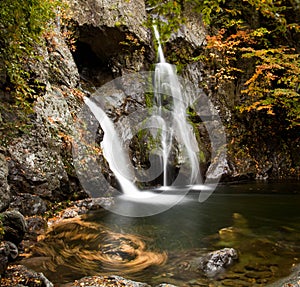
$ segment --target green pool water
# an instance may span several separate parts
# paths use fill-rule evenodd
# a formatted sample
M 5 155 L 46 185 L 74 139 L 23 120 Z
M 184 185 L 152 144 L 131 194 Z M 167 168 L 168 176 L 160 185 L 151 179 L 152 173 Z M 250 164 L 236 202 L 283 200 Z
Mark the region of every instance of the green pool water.
M 64 242 L 63 246 L 57 243 L 57 239 L 49 237 L 46 244 L 50 253 L 48 257 L 54 258 L 59 256 L 62 260 L 52 260 L 51 267 L 41 264 L 40 268 L 49 278 L 59 285 L 87 275 L 106 274 L 122 275 L 129 279 L 133 279 L 155 285 L 163 282 L 181 286 L 266 286 L 290 274 L 300 262 L 300 182 L 255 183 L 226 184 L 219 185 L 216 191 L 203 203 L 198 202 L 198 194 L 194 192 L 187 195 L 186 200 L 181 204 L 176 205 L 165 212 L 152 216 L 141 218 L 124 217 L 105 210 L 96 211 L 84 216 L 83 222 L 103 226 L 115 234 L 129 234 L 138 237 L 145 245 L 144 250 L 158 254 L 164 254 L 165 260 L 157 265 L 151 264 L 140 270 L 129 264 L 116 268 L 112 265 L 96 264 L 81 269 L 80 252 L 84 253 L 85 247 L 91 254 L 95 253 L 105 238 L 108 247 L 109 238 L 96 236 L 93 239 L 84 240 L 84 236 L 70 241 L 72 234 L 72 228 L 63 235 L 64 228 L 57 230 L 54 237 L 61 231 L 60 240 Z M 240 259 L 223 273 L 214 278 L 207 278 L 196 270 L 189 268 L 188 263 L 195 258 L 199 257 L 208 252 L 220 249 L 225 247 L 234 247 L 238 252 Z M 73 233 L 96 233 L 98 229 L 87 229 L 83 226 Z M 69 258 L 63 258 L 65 245 L 75 253 Z

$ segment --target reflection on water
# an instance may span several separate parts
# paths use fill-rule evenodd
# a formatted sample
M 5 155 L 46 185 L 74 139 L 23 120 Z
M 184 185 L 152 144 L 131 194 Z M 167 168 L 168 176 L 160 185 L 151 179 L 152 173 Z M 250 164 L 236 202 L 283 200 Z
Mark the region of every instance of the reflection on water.
M 163 213 L 144 218 L 133 218 L 120 216 L 104 210 L 92 213 L 81 220 L 77 219 L 68 220 L 55 226 L 34 248 L 32 258 L 27 261 L 27 265 L 36 269 L 36 264 L 52 281 L 60 283 L 75 280 L 85 275 L 106 274 L 124 275 L 128 278 L 154 284 L 165 282 L 180 286 L 265 286 L 289 274 L 294 266 L 300 263 L 300 216 L 299 212 L 300 200 L 299 190 L 300 184 L 275 184 L 223 185 L 204 203 L 197 202 L 198 194 L 190 194 L 188 200 Z M 240 260 L 217 278 L 205 278 L 194 264 L 204 253 L 225 247 L 234 247 L 238 252 Z M 288 190 L 292 194 L 282 194 Z

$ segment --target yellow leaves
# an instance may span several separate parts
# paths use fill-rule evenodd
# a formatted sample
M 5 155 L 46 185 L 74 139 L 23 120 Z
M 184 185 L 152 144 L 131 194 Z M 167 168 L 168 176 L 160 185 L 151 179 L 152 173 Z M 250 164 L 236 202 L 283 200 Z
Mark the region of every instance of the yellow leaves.
M 258 112 L 259 111 L 265 109 L 270 110 L 268 111 L 272 111 L 272 105 L 268 104 L 270 105 L 261 105 L 257 107 Z
M 256 101 L 250 105 L 241 107 L 240 110 L 242 112 L 249 112 L 253 110 L 259 111 L 266 110 L 267 114 L 270 115 L 275 115 L 274 111 L 273 110 L 273 105 L 271 104 L 264 104 L 263 101 Z

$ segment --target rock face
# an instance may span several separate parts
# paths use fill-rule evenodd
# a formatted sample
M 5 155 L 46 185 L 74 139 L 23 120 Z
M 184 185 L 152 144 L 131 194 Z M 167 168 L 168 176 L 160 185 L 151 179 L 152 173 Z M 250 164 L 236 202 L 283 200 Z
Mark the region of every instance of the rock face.
M 40 214 L 45 211 L 46 203 L 42 200 L 60 200 L 66 198 L 70 198 L 74 192 L 79 192 L 80 188 L 72 166 L 72 158 L 71 137 L 74 120 L 73 116 L 75 115 L 82 104 L 80 98 L 76 97 L 77 93 L 76 87 L 79 80 L 79 74 L 71 53 L 59 33 L 54 35 L 52 40 L 48 39 L 48 50 L 44 50 L 39 51 L 44 61 L 33 63 L 31 68 L 35 71 L 37 79 L 40 83 L 45 85 L 45 93 L 38 96 L 34 107 L 35 113 L 32 117 L 30 130 L 19 137 L 12 140 L 6 151 L 9 168 L 9 172 L 8 181 L 11 188 L 11 192 L 15 195 L 12 207 L 17 208 L 25 214 L 29 215 Z M 28 206 L 34 207 L 31 210 Z
M 11 198 L 10 189 L 7 181 L 8 173 L 8 166 L 4 155 L 3 155 L 0 150 L 0 212 L 7 208 L 10 202 Z
M 106 1 L 90 0 L 86 1 L 82 0 L 69 0 L 71 8 L 74 12 L 73 19 L 78 24 L 79 34 L 79 49 L 76 53 L 81 74 L 85 78 L 90 78 L 92 71 L 98 75 L 94 75 L 99 80 L 109 78 L 107 74 L 111 73 L 114 76 L 118 76 L 130 71 L 138 71 L 144 66 L 145 58 L 144 51 L 149 45 L 149 39 L 148 32 L 144 25 L 146 18 L 145 4 L 143 0 L 132 1 L 120 0 Z M 92 67 L 94 61 L 86 54 L 93 54 L 98 62 L 98 67 Z
M 10 182 L 16 189 L 20 190 L 24 193 L 32 193 L 40 196 L 44 198 L 55 196 L 56 191 L 64 189 L 67 193 L 68 177 L 62 156 L 63 150 L 68 143 L 63 141 L 70 135 L 73 122 L 67 102 L 68 98 L 75 98 L 69 93 L 66 98 L 60 88 L 49 87 L 49 89 L 44 96 L 39 98 L 35 107 L 36 117 L 33 127 L 29 134 L 21 137 L 12 142 L 8 149 L 10 157 Z

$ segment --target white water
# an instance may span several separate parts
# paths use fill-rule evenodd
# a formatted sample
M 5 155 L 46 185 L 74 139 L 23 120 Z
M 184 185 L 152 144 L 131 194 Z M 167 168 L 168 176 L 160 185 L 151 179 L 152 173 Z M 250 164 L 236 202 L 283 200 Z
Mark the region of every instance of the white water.
M 158 51 L 159 61 L 160 63 L 164 63 L 166 62 L 165 59 L 160 40 L 160 36 L 156 25 L 153 26 L 155 37 L 158 43 Z
M 156 26 L 154 26 L 154 31 L 158 44 L 158 54 L 160 62 L 156 65 L 155 72 L 155 101 L 158 107 L 158 116 L 163 119 L 163 123 L 161 127 L 161 138 L 163 167 L 164 173 L 163 185 L 165 188 L 168 184 L 167 172 L 168 160 L 172 145 L 172 138 L 175 133 L 179 138 L 179 142 L 182 143 L 186 154 L 186 159 L 190 165 L 190 178 L 189 183 L 192 184 L 196 183 L 199 184 L 202 182 L 200 171 L 198 157 L 199 149 L 192 127 L 187 120 L 186 115 L 186 111 L 188 107 L 187 99 L 184 98 L 178 77 L 177 76 L 173 65 L 166 63 L 161 44 L 158 31 Z M 172 114 L 171 118 L 164 119 L 163 109 L 166 109 L 166 103 L 168 106 L 168 111 Z
M 159 62 L 156 66 L 155 71 L 154 97 L 156 108 L 153 109 L 154 113 L 152 117 L 156 119 L 160 131 L 163 174 L 163 185 L 160 190 L 178 190 L 194 189 L 191 187 L 196 184 L 198 188 L 203 190 L 208 187 L 203 186 L 200 173 L 198 158 L 198 145 L 192 127 L 188 122 L 186 118 L 186 110 L 188 106 L 187 99 L 184 98 L 178 78 L 175 72 L 174 66 L 166 63 L 159 37 L 156 27 L 154 27 L 155 35 L 157 39 L 158 43 Z M 104 134 L 103 140 L 101 144 L 103 154 L 120 185 L 125 199 L 129 199 L 135 201 L 151 203 L 160 203 L 178 200 L 178 195 L 164 195 L 151 192 L 140 191 L 134 184 L 135 178 L 132 171 L 132 167 L 128 155 L 122 146 L 121 141 L 113 123 L 103 110 L 95 102 L 88 98 L 85 98 L 85 102 L 100 124 Z M 188 181 L 179 186 L 168 186 L 169 179 L 167 171 L 169 158 L 173 142 L 175 135 L 182 148 L 182 156 L 188 163 L 189 168 L 186 172 L 186 176 L 189 176 Z
M 123 193 L 133 195 L 139 194 L 139 191 L 133 183 L 134 179 L 130 171 L 130 166 L 129 159 L 122 147 L 122 145 L 113 123 L 103 110 L 97 104 L 88 98 L 86 96 L 84 99 L 85 103 L 89 108 L 99 122 L 104 133 L 103 141 L 101 142 L 101 146 L 103 151 L 103 155 L 109 164 L 111 170 L 116 177 L 122 189 Z

